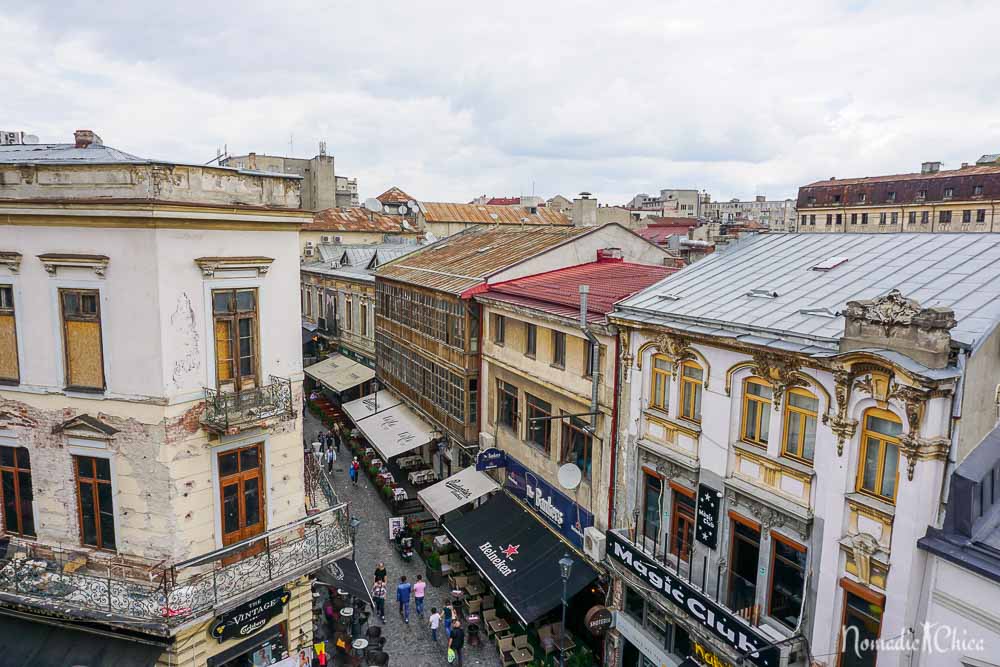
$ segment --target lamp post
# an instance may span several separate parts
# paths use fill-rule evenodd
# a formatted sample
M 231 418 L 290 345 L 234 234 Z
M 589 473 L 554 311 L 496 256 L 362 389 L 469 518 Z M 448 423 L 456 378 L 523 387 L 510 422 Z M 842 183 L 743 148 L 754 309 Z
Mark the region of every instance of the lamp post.
M 362 521 L 356 517 L 352 517 L 349 522 L 351 539 L 352 543 L 352 561 L 355 560 L 356 550 L 356 537 L 358 528 Z
M 563 649 L 567 607 L 567 587 L 574 561 L 570 558 L 568 554 L 565 554 L 558 562 L 563 585 L 562 602 L 562 621 L 560 629 L 559 639 L 560 667 L 564 667 L 565 663 L 564 658 L 565 658 Z

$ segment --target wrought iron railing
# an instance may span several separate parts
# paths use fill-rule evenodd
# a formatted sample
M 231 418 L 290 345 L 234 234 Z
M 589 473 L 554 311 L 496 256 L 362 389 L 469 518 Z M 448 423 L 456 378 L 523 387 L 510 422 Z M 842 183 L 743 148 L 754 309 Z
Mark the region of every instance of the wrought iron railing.
M 270 375 L 268 385 L 234 392 L 226 392 L 206 388 L 206 407 L 201 421 L 205 425 L 223 432 L 244 425 L 255 424 L 271 418 L 287 419 L 294 417 L 291 386 L 290 380 Z
M 277 587 L 299 576 L 312 572 L 350 552 L 347 504 L 338 505 L 246 540 L 181 563 L 148 565 L 134 560 L 89 561 L 84 553 L 75 559 L 67 559 L 65 553 L 38 543 L 18 540 L 7 545 L 6 557 L 0 560 L 0 596 L 26 604 L 35 604 L 67 613 L 74 612 L 156 627 L 168 628 L 210 613 L 218 606 L 256 591 Z M 78 563 L 79 569 L 70 568 L 69 563 Z

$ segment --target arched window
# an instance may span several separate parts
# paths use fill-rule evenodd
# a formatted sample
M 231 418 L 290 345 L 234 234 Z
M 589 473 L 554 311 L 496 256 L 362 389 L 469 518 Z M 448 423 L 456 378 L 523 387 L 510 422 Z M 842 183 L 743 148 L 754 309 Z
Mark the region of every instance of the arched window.
M 769 383 L 760 378 L 750 377 L 744 383 L 743 414 L 741 436 L 744 441 L 760 446 L 766 446 L 768 442 L 772 399 L 772 389 Z
M 668 397 L 671 363 L 667 357 L 658 354 L 652 356 L 652 371 L 650 389 L 650 407 L 665 411 L 667 411 L 668 405 Z
M 864 415 L 857 481 L 857 490 L 894 503 L 897 488 L 899 452 L 899 437 L 902 432 L 902 422 L 894 413 L 884 410 L 873 408 L 866 411 Z
M 681 366 L 680 386 L 681 392 L 681 407 L 680 416 L 692 421 L 701 422 L 701 415 L 702 384 L 704 376 L 704 372 L 701 366 L 692 361 L 684 361 Z
M 813 461 L 816 433 L 816 427 L 819 402 L 816 396 L 806 390 L 795 388 L 788 391 L 784 431 L 783 454 L 789 457 L 809 462 Z

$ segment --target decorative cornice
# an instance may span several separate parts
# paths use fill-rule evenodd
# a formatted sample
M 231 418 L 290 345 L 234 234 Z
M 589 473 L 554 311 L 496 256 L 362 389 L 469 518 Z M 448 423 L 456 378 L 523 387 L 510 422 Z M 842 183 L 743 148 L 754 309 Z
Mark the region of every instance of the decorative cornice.
M 194 260 L 201 270 L 204 277 L 209 278 L 215 277 L 216 273 L 234 272 L 252 270 L 256 271 L 258 277 L 266 276 L 274 258 L 258 256 L 259 257 L 201 257 Z
M 907 479 L 913 481 L 916 461 L 937 460 L 946 461 L 950 447 L 950 441 L 947 437 L 923 438 L 909 434 L 904 434 L 900 439 L 900 451 L 907 459 Z
M 888 337 L 895 326 L 910 326 L 915 317 L 921 313 L 921 307 L 917 301 L 903 297 L 899 290 L 893 289 L 887 294 L 872 300 L 852 301 L 847 303 L 844 312 L 845 316 L 880 325 L 884 329 L 884 334 Z
M 9 251 L 0 251 L 0 267 L 6 267 L 13 275 L 19 272 L 22 257 L 21 253 Z
M 104 277 L 109 261 L 109 257 L 102 255 L 59 253 L 45 253 L 37 256 L 42 263 L 46 272 L 53 276 L 57 275 L 58 268 L 84 268 L 93 270 L 96 275 Z

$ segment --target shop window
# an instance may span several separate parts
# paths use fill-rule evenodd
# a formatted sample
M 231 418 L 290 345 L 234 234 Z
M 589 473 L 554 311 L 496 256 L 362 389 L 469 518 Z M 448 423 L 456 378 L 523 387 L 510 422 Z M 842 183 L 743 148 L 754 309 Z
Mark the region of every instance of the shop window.
M 257 386 L 258 381 L 257 356 L 257 293 L 255 289 L 241 289 L 237 290 L 212 290 L 217 378 L 217 386 L 221 389 L 237 391 Z
M 88 391 L 103 390 L 105 382 L 103 366 L 103 353 L 100 308 L 100 296 L 98 290 L 59 289 L 63 324 L 64 348 L 67 388 Z
M 496 344 L 501 345 L 505 344 L 506 334 L 506 318 L 502 315 L 494 314 L 492 323 L 493 341 Z
M 752 616 L 755 605 L 756 587 L 760 549 L 760 531 L 757 525 L 731 515 L 731 525 L 732 531 L 730 551 L 730 566 L 728 598 L 728 607 L 739 614 Z
M 74 456 L 75 475 L 78 494 L 78 516 L 82 544 L 109 550 L 116 550 L 113 497 L 110 464 L 109 459 L 79 456 Z
M 811 463 L 814 455 L 818 409 L 818 399 L 808 391 L 801 389 L 791 389 L 788 394 L 784 434 L 783 455 Z
M 631 587 L 625 586 L 625 610 L 627 614 L 636 620 L 639 624 L 643 623 L 645 601 L 641 594 Z
M 888 411 L 872 408 L 865 413 L 862 435 L 857 484 L 857 490 L 883 499 L 894 503 L 898 478 L 899 438 L 902 432 L 902 423 L 896 415 Z
M 562 332 L 551 330 L 552 340 L 552 365 L 556 366 L 560 368 L 565 368 L 566 334 Z
M 743 440 L 752 444 L 766 447 L 769 435 L 769 428 L 772 400 L 772 389 L 766 381 L 758 378 L 748 378 L 744 384 L 743 419 L 741 431 Z
M 533 324 L 526 324 L 525 349 L 525 355 L 531 358 L 535 358 L 537 346 L 537 327 Z
M 681 411 L 680 416 L 692 421 L 701 422 L 701 415 L 702 384 L 705 371 L 696 363 L 691 361 L 684 361 L 681 366 Z
M 32 501 L 33 496 L 30 455 L 27 449 L 23 447 L 0 446 L 0 502 L 3 508 L 3 528 L 6 532 L 27 536 L 35 536 Z
M 802 599 L 805 581 L 806 553 L 805 547 L 790 541 L 772 532 L 771 577 L 769 596 L 769 615 L 776 619 L 793 630 L 797 625 L 802 608 Z
M 652 540 L 654 549 L 659 540 L 661 524 L 663 492 L 663 480 L 657 476 L 644 473 L 645 479 L 643 489 L 643 520 L 642 533 L 644 540 Z
M 552 420 L 548 419 L 553 415 L 551 404 L 536 397 L 526 393 L 527 431 L 527 440 L 548 454 L 551 446 Z
M 673 498 L 671 514 L 670 553 L 683 561 L 689 561 L 693 546 L 693 534 L 695 522 L 695 503 L 694 492 L 680 487 L 672 486 L 673 492 Z
M 879 638 L 884 605 L 884 597 L 866 590 L 858 584 L 842 579 L 841 584 L 844 589 L 841 642 L 841 655 L 838 667 L 877 667 L 877 651 L 874 645 L 875 640 Z
M 0 383 L 8 382 L 17 384 L 19 377 L 19 363 L 18 359 L 15 314 L 13 295 L 13 285 L 0 285 Z
M 653 355 L 652 360 L 652 366 L 650 392 L 650 407 L 652 407 L 666 412 L 668 408 L 669 392 L 669 386 L 671 363 L 667 357 L 660 355 Z
M 562 429 L 562 452 L 561 463 L 573 463 L 579 467 L 585 479 L 591 479 L 592 457 L 592 436 L 588 428 L 588 424 L 577 417 L 564 417 Z
M 501 380 L 497 380 L 497 417 L 500 424 L 516 431 L 517 427 L 519 410 L 518 405 L 518 392 L 517 387 Z
M 227 451 L 218 454 L 218 467 L 222 517 L 222 541 L 224 546 L 247 539 L 263 532 L 265 527 L 262 445 L 256 444 L 251 446 Z

